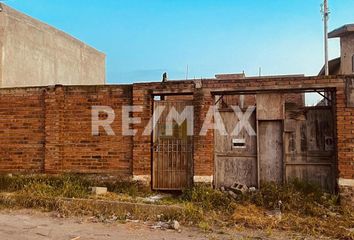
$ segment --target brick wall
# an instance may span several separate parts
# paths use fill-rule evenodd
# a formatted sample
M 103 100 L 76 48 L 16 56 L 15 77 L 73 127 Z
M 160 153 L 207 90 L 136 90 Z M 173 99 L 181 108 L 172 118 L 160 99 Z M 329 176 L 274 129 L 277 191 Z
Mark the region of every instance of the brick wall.
M 354 108 L 348 108 L 346 105 L 346 99 L 344 87 L 337 90 L 336 98 L 337 118 L 337 129 L 338 163 L 339 177 L 347 179 L 354 179 Z
M 133 106 L 142 106 L 142 112 L 134 112 L 132 115 L 133 118 L 139 118 L 141 122 L 131 126 L 136 130 L 137 130 L 137 134 L 133 138 L 133 176 L 141 176 L 145 177 L 151 175 L 151 136 L 143 135 L 143 132 L 149 121 L 152 115 L 152 103 L 151 90 L 143 85 L 133 85 Z
M 61 132 L 63 132 L 61 128 L 63 123 L 64 99 L 64 92 L 63 88 L 59 87 L 52 87 L 45 90 L 45 105 L 43 106 L 45 113 L 44 117 L 45 125 L 45 143 L 44 148 L 45 156 L 44 167 L 44 171 L 50 173 L 54 173 L 62 171 L 63 151 L 62 136 Z M 23 101 L 27 101 L 24 98 Z
M 26 88 L 8 90 L 0 89 L 0 172 L 10 172 L 27 171 L 52 173 L 69 172 L 102 173 L 111 173 L 123 175 L 130 175 L 132 170 L 132 137 L 122 136 L 121 121 L 122 105 L 131 105 L 132 93 L 132 86 L 96 86 L 72 87 Z M 114 109 L 116 116 L 115 120 L 111 126 L 115 133 L 115 136 L 108 136 L 102 128 L 99 136 L 91 135 L 91 109 L 93 105 L 102 106 L 109 106 Z
M 130 86 L 111 87 L 100 87 L 68 87 L 64 88 L 63 100 L 64 104 L 63 114 L 59 120 L 61 141 L 62 145 L 62 171 L 97 172 L 101 172 L 116 173 L 128 175 L 131 173 L 132 150 L 132 137 L 122 135 L 122 106 L 127 105 L 131 105 L 131 95 L 132 91 Z M 115 120 L 111 126 L 115 134 L 114 136 L 108 135 L 101 127 L 99 136 L 92 136 L 91 130 L 92 124 L 91 114 L 92 106 L 110 106 L 115 112 Z
M 177 94 L 191 94 L 193 98 L 195 114 L 194 159 L 193 167 L 195 176 L 208 177 L 212 176 L 214 172 L 213 131 L 208 131 L 206 136 L 198 136 L 209 107 L 213 102 L 217 91 L 241 91 L 245 94 L 254 94 L 258 91 L 270 91 L 310 89 L 326 87 L 336 89 L 337 136 L 338 148 L 338 177 L 345 179 L 354 179 L 354 108 L 348 107 L 346 103 L 345 88 L 345 79 L 350 77 L 312 77 L 268 79 L 216 80 L 203 80 L 201 86 L 191 81 L 168 82 L 164 84 L 158 83 L 149 83 L 128 85 L 100 86 L 45 87 L 39 88 L 0 89 L 0 171 L 5 172 L 23 171 L 56 173 L 61 172 L 114 173 L 129 175 L 150 177 L 151 173 L 151 136 L 142 136 L 142 132 L 152 116 L 152 95 Z M 112 126 L 116 136 L 109 136 L 101 129 L 100 136 L 91 136 L 91 109 L 93 105 L 113 107 L 117 116 Z M 122 137 L 121 120 L 122 105 L 142 106 L 142 112 L 133 112 L 132 117 L 140 118 L 141 122 L 130 126 L 139 132 L 136 136 Z
M 0 171 L 5 172 L 23 171 L 30 172 L 39 172 L 43 170 L 44 156 L 45 131 L 44 126 L 44 93 L 43 89 L 32 88 L 25 91 L 16 89 L 6 90 L 2 90 L 0 96 Z
M 214 139 L 213 130 L 208 131 L 204 137 L 199 134 L 201 130 L 206 116 L 210 106 L 213 105 L 214 100 L 209 90 L 204 89 L 195 89 L 194 96 L 194 113 L 195 117 L 194 122 L 195 122 L 194 129 L 194 176 L 212 176 L 214 172 Z

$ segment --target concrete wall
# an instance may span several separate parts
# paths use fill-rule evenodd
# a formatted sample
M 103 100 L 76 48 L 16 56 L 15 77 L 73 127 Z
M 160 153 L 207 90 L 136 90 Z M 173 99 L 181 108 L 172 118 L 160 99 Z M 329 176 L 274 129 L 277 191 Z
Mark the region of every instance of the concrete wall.
M 341 37 L 341 74 L 353 74 L 353 66 L 354 46 L 354 34 L 352 33 L 345 36 Z
M 83 85 L 105 84 L 105 55 L 63 32 L 14 10 L 2 4 L 3 10 L 0 15 L 0 87 L 37 86 L 42 86 L 58 84 L 73 85 Z

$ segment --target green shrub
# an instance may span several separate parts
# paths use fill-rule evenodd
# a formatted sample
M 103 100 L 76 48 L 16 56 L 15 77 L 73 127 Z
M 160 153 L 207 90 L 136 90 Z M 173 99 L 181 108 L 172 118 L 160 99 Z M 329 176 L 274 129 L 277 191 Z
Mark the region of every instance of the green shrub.
M 195 204 L 203 209 L 208 210 L 222 210 L 226 211 L 230 210 L 232 202 L 231 198 L 226 194 L 218 190 L 213 189 L 209 186 L 202 185 L 198 185 L 190 189 L 186 189 L 182 194 L 181 198 L 182 200 L 191 202 Z

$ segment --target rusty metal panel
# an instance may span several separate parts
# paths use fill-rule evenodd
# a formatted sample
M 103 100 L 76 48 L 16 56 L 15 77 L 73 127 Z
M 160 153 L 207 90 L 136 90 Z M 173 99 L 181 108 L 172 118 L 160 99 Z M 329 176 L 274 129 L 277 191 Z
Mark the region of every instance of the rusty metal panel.
M 165 108 L 161 116 L 153 133 L 153 149 L 154 147 L 153 156 L 153 189 L 158 190 L 181 190 L 190 187 L 192 183 L 192 173 L 193 147 L 192 136 L 188 136 L 187 131 L 186 121 L 179 126 L 176 122 L 173 126 L 173 132 L 172 136 L 166 136 L 166 117 L 170 110 L 173 106 L 180 114 L 183 111 L 185 106 L 191 105 L 191 101 L 155 101 L 154 104 L 154 110 L 159 106 L 164 106 Z
M 282 121 L 259 121 L 258 123 L 259 131 L 258 129 L 259 145 L 259 152 L 260 178 L 261 182 L 271 182 L 282 183 L 283 179 L 283 144 L 282 125 Z
M 257 104 L 257 120 L 283 120 L 284 118 L 284 105 L 285 101 L 284 94 L 257 94 L 256 98 Z

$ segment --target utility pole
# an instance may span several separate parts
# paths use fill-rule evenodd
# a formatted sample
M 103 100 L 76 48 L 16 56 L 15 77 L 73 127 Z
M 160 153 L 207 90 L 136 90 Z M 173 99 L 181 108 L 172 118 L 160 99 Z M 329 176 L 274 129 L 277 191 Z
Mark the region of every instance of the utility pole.
M 322 10 L 324 25 L 324 46 L 325 64 L 325 75 L 328 76 L 329 74 L 329 64 L 328 47 L 328 27 L 329 13 L 328 4 L 328 0 L 324 0 L 324 2 L 322 6 Z
M 186 70 L 186 80 L 188 80 L 189 74 L 189 66 L 187 63 Z

